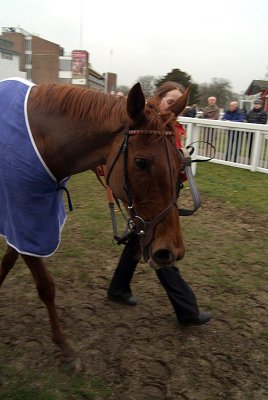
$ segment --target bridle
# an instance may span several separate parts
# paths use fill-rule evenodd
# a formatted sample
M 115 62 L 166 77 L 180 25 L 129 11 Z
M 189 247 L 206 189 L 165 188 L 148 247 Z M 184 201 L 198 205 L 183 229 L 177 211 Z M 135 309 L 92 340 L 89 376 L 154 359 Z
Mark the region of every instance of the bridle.
M 106 179 L 107 185 L 109 185 L 109 179 L 115 165 L 121 154 L 123 155 L 123 188 L 126 194 L 127 200 L 127 206 L 131 217 L 127 221 L 127 232 L 121 238 L 117 237 L 114 237 L 118 244 L 122 243 L 126 244 L 134 232 L 138 237 L 144 250 L 144 256 L 145 260 L 149 260 L 149 254 L 148 247 L 152 240 L 155 228 L 170 211 L 174 205 L 178 210 L 177 199 L 181 185 L 180 181 L 177 184 L 177 189 L 175 192 L 173 182 L 174 182 L 174 178 L 171 165 L 171 156 L 170 145 L 167 139 L 168 136 L 176 136 L 173 132 L 168 131 L 162 132 L 150 130 L 126 130 L 124 134 L 124 139 L 109 169 L 108 168 Z M 146 221 L 136 213 L 129 184 L 129 177 L 127 165 L 128 163 L 128 157 L 129 137 L 142 134 L 151 135 L 161 135 L 165 143 L 165 150 L 169 172 L 169 177 L 171 184 L 170 200 L 168 205 L 151 221 Z M 180 151 L 179 154 L 182 160 L 182 154 Z
M 177 208 L 180 216 L 191 216 L 200 208 L 201 204 L 200 194 L 195 182 L 191 167 L 192 162 L 207 162 L 214 158 L 214 155 L 207 159 L 196 159 L 192 160 L 191 156 L 194 151 L 193 144 L 199 142 L 194 142 L 184 148 L 178 149 L 178 156 L 181 160 L 181 170 L 176 185 L 176 191 L 174 191 L 173 180 L 173 175 L 171 165 L 170 145 L 167 139 L 168 136 L 176 136 L 171 131 L 160 132 L 165 141 L 165 146 L 169 169 L 169 173 L 171 185 L 171 192 L 170 201 L 167 207 L 151 221 L 146 221 L 136 214 L 128 181 L 128 170 L 127 166 L 128 158 L 128 145 L 129 137 L 134 135 L 143 134 L 159 135 L 160 131 L 146 130 L 126 130 L 124 134 L 124 138 L 106 174 L 106 190 L 109 185 L 109 179 L 115 165 L 121 154 L 124 156 L 123 165 L 123 187 L 127 197 L 128 208 L 130 213 L 130 219 L 125 218 L 127 222 L 126 228 L 121 236 L 118 236 L 115 216 L 114 211 L 113 203 L 109 203 L 111 213 L 113 230 L 113 236 L 114 240 L 118 245 L 123 244 L 127 244 L 133 235 L 137 235 L 143 248 L 143 255 L 146 262 L 150 258 L 149 250 L 149 246 L 153 238 L 154 230 L 156 226 L 168 213 L 173 205 Z M 181 177 L 182 172 L 186 175 L 188 184 L 191 192 L 194 207 L 190 209 L 179 208 L 177 204 L 177 200 L 179 196 L 181 187 L 183 187 Z M 125 216 L 121 208 L 119 201 L 113 193 L 114 199 L 123 216 Z M 204 142 L 211 146 L 215 152 L 215 148 L 210 142 Z M 96 175 L 101 184 L 105 187 L 97 173 Z

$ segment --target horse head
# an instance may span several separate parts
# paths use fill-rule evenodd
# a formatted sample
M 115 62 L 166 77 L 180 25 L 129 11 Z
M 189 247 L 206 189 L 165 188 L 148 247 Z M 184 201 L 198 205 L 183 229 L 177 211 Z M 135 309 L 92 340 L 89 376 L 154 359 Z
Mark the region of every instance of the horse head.
M 162 266 L 172 266 L 176 260 L 183 258 L 184 254 L 184 248 L 177 204 L 178 191 L 180 187 L 181 158 L 175 144 L 175 123 L 177 115 L 186 107 L 188 96 L 188 91 L 173 104 L 167 112 L 161 113 L 155 103 L 146 102 L 140 84 L 136 84 L 130 91 L 127 100 L 127 110 L 129 121 L 124 133 L 124 138 L 118 137 L 113 144 L 107 162 L 107 181 L 113 192 L 124 204 L 130 217 L 130 223 L 139 237 L 144 257 L 155 268 Z

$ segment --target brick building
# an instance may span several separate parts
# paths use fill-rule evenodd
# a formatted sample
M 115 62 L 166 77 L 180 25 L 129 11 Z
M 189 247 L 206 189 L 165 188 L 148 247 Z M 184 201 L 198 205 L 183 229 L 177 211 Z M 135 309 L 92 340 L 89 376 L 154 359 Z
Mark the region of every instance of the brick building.
M 38 84 L 42 82 L 53 82 L 79 85 L 81 87 L 91 88 L 113 94 L 116 90 L 117 75 L 113 73 L 107 73 L 101 74 L 94 70 L 91 65 L 89 59 L 89 53 L 84 50 L 75 50 L 70 54 L 66 55 L 63 48 L 57 44 L 43 39 L 24 30 L 18 27 L 4 27 L 2 30 L 2 40 L 12 44 L 12 49 L 19 59 L 19 69 L 17 74 L 10 75 L 7 70 L 7 75 L 1 78 L 13 76 L 21 76 Z M 78 56 L 84 57 L 84 64 L 83 71 L 80 76 L 74 75 L 74 66 Z
M 246 96 L 254 98 L 260 98 L 263 102 L 265 111 L 268 112 L 268 80 L 253 80 L 247 89 L 245 93 Z
M 26 73 L 26 78 L 38 84 L 42 82 L 58 82 L 59 61 L 59 57 L 63 55 L 63 48 L 56 44 L 31 34 L 20 28 L 2 28 L 2 34 L 3 38 L 12 41 L 14 50 L 21 54 L 20 63 L 20 70 Z
M 105 80 L 105 91 L 106 93 L 115 94 L 117 86 L 117 76 L 115 73 L 107 72 L 104 74 Z
M 22 78 L 26 78 L 26 73 L 21 71 L 20 68 L 20 53 L 14 50 L 13 43 L 13 42 L 1 36 L 0 37 L 0 80 L 5 78 L 8 76 L 17 76 Z

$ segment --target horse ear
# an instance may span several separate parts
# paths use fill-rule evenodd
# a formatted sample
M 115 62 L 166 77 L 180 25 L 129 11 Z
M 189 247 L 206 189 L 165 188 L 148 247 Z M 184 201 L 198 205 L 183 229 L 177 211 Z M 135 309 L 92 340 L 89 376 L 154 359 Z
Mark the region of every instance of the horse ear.
M 175 102 L 169 106 L 168 110 L 172 112 L 177 116 L 183 111 L 186 106 L 188 102 L 188 98 L 190 93 L 191 87 L 191 85 L 190 85 L 182 96 Z
M 131 89 L 129 92 L 127 99 L 127 110 L 129 117 L 133 120 L 135 120 L 140 117 L 143 113 L 145 106 L 145 99 L 140 83 L 136 83 Z

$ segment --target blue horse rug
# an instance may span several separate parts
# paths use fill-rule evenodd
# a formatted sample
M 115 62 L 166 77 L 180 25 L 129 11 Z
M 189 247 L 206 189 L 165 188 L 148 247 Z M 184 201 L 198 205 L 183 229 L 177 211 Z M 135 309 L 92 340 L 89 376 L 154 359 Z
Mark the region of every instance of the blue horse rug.
M 46 257 L 54 253 L 60 244 L 61 231 L 66 219 L 61 189 L 65 189 L 65 185 L 68 178 L 59 183 L 48 168 L 37 149 L 29 126 L 27 111 L 27 100 L 33 84 L 23 79 L 12 78 L 0 81 L 0 235 L 5 237 L 7 243 L 20 253 L 28 255 Z

